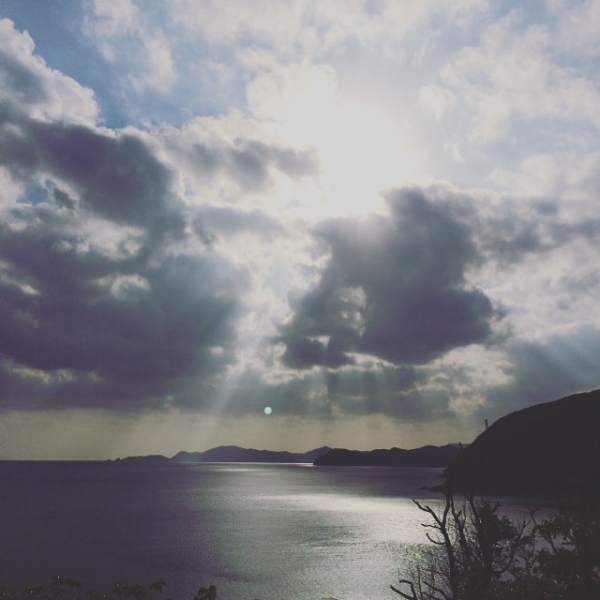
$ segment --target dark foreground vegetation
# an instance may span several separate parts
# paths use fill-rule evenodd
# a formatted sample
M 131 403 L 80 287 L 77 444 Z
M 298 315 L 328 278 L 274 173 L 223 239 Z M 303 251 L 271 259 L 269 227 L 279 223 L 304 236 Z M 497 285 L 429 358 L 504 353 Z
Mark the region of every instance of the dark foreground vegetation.
M 579 497 L 562 501 L 555 512 L 545 519 L 537 519 L 537 509 L 531 508 L 529 518 L 517 523 L 501 514 L 501 505 L 486 498 L 468 495 L 458 501 L 450 490 L 446 490 L 444 507 L 440 510 L 415 502 L 430 520 L 423 525 L 431 545 L 417 569 L 410 578 L 402 579 L 390 588 L 406 600 L 600 600 L 600 498 L 596 496 Z
M 600 600 L 600 436 L 597 429 L 600 416 L 600 389 L 527 408 L 507 415 L 492 425 L 452 461 L 444 473 L 444 483 L 439 487 L 445 501 L 439 511 L 417 502 L 417 506 L 429 519 L 423 526 L 431 543 L 415 573 L 390 587 L 405 600 Z M 554 511 L 544 518 L 539 518 L 539 511 L 531 507 L 528 518 L 516 523 L 503 515 L 500 503 L 489 499 L 495 495 L 557 499 Z
M 157 598 L 162 597 L 163 591 L 168 585 L 164 579 L 159 579 L 147 586 L 135 584 L 116 583 L 108 592 L 84 591 L 80 582 L 75 580 L 55 575 L 48 584 L 40 585 L 22 590 L 0 587 L 0 600 L 80 600 L 84 598 L 88 600 L 148 600 L 154 596 Z M 217 591 L 215 586 L 201 587 L 194 596 L 192 600 L 215 600 L 217 596 Z M 168 594 L 164 597 L 168 600 Z

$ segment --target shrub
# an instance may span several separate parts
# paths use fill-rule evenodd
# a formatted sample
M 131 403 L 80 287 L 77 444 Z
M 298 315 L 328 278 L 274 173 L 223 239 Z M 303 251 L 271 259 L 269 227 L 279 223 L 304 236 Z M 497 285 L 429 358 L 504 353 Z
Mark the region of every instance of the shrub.
M 410 579 L 400 579 L 397 587 L 392 584 L 391 589 L 406 600 L 597 600 L 600 596 L 600 499 L 596 497 L 581 498 L 561 503 L 555 513 L 538 523 L 535 510 L 530 511 L 530 519 L 515 524 L 499 514 L 500 504 L 484 498 L 467 495 L 459 504 L 450 489 L 444 489 L 444 508 L 439 511 L 415 501 L 418 508 L 430 517 L 430 522 L 424 524 L 427 538 L 432 544 L 429 554 Z
M 60 576 L 54 576 L 48 584 L 27 588 L 21 591 L 12 588 L 0 587 L 0 600 L 82 600 L 81 585 L 78 581 Z M 137 584 L 129 584 L 118 582 L 113 585 L 109 592 L 88 591 L 84 596 L 88 600 L 147 600 L 156 594 L 161 594 L 164 588 L 168 586 L 167 582 L 163 579 L 158 579 L 148 586 Z M 217 600 L 217 589 L 213 584 L 208 587 L 200 587 L 192 600 Z

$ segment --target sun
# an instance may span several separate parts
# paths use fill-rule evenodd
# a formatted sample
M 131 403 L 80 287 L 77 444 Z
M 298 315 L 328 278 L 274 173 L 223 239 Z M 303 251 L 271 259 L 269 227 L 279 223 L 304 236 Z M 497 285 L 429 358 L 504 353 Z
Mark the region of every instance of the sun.
M 374 98 L 367 95 L 345 95 L 337 92 L 329 82 L 316 82 L 300 91 L 286 109 L 284 125 L 286 137 L 295 145 L 312 148 L 316 153 L 320 164 L 319 183 L 319 206 L 311 206 L 319 217 L 356 215 L 382 210 L 384 203 L 381 191 L 410 183 L 423 182 L 422 169 L 422 156 L 412 143 L 410 127 L 399 112 L 395 112 Z M 313 197 L 311 204 L 318 204 Z

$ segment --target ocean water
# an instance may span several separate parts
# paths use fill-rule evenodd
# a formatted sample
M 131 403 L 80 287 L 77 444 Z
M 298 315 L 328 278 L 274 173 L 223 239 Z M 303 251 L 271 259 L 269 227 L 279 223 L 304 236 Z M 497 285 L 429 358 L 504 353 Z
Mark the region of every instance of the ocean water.
M 106 591 L 117 581 L 148 584 L 162 576 L 169 584 L 163 598 L 191 600 L 199 586 L 216 585 L 219 598 L 231 600 L 260 599 L 264 600 L 336 598 L 342 600 L 398 598 L 388 587 L 412 569 L 426 540 L 421 524 L 426 518 L 412 502 L 413 498 L 436 504 L 439 496 L 423 488 L 436 484 L 440 469 L 402 468 L 344 468 L 272 464 L 169 464 L 157 466 L 85 462 L 0 462 L 0 585 L 21 587 L 47 582 L 56 573 L 82 581 L 85 589 Z

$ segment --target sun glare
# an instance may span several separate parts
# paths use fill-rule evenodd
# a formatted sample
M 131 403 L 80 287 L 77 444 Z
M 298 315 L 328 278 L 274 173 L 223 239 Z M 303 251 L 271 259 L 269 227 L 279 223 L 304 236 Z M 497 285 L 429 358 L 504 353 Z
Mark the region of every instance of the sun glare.
M 376 211 L 383 207 L 382 191 L 388 188 L 422 180 L 420 173 L 421 156 L 411 147 L 408 124 L 375 101 L 366 99 L 345 99 L 327 89 L 312 89 L 306 91 L 305 102 L 295 98 L 294 104 L 287 111 L 286 135 L 297 144 L 313 148 L 318 154 L 320 165 L 320 216 L 336 216 L 353 215 Z

